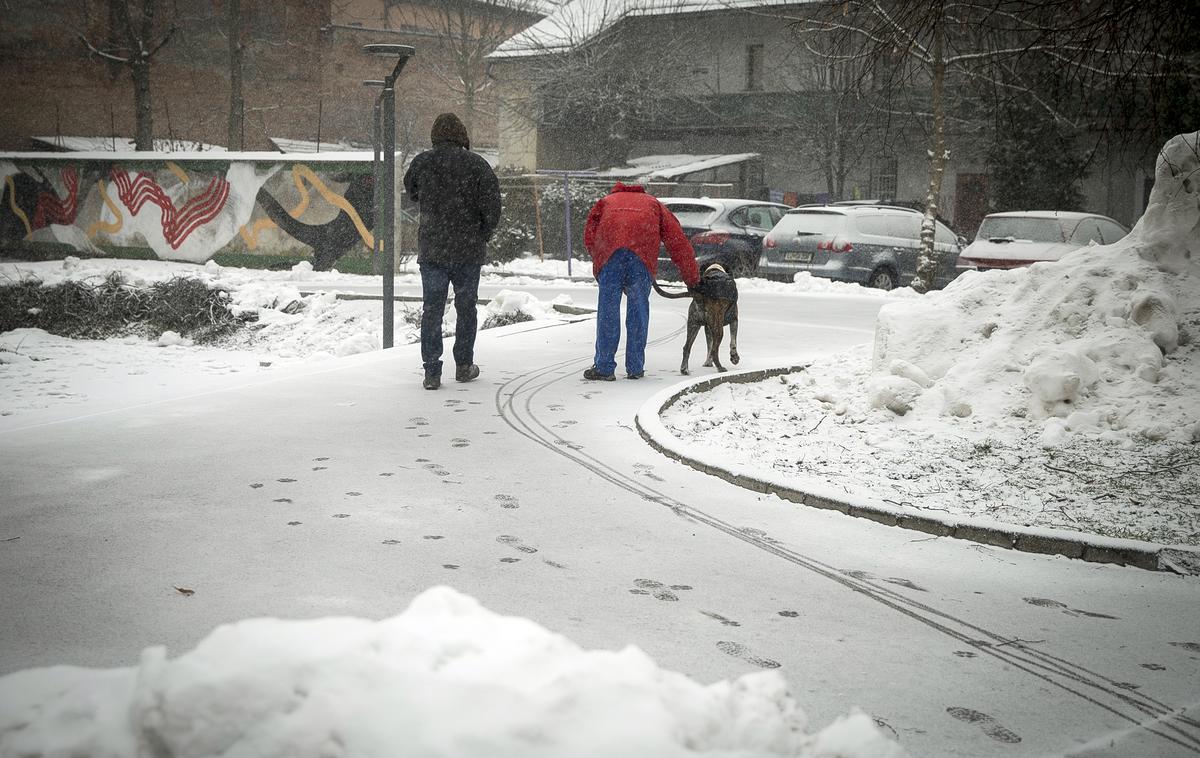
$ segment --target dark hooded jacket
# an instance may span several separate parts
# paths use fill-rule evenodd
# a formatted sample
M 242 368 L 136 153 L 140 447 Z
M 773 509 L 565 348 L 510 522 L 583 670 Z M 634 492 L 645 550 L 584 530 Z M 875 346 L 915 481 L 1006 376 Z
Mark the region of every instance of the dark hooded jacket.
M 486 260 L 486 245 L 498 224 L 501 216 L 501 201 L 497 177 L 486 161 L 469 149 L 469 140 L 464 124 L 453 114 L 445 113 L 438 116 L 431 132 L 433 148 L 415 156 L 403 179 L 408 198 L 420 204 L 420 224 L 418 238 L 418 263 L 461 264 L 482 265 Z

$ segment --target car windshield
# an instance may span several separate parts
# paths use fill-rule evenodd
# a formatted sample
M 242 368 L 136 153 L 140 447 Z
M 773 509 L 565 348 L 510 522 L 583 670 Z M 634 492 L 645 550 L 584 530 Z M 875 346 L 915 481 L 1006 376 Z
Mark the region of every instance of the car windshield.
M 707 226 L 717 210 L 710 206 L 699 204 L 668 204 L 668 208 L 676 217 L 682 226 Z
M 1002 238 L 1008 238 L 1038 242 L 1061 243 L 1065 241 L 1061 226 L 1057 220 L 1046 218 L 1008 217 L 987 217 L 982 222 L 975 238 L 982 240 Z

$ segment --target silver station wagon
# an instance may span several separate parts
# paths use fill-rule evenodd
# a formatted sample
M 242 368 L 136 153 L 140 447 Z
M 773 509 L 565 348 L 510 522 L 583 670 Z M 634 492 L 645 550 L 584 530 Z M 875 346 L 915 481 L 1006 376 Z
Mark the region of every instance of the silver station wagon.
M 759 276 L 790 281 L 797 272 L 808 272 L 815 276 L 888 290 L 909 284 L 915 276 L 923 214 L 910 208 L 876 205 L 804 206 L 787 212 L 764 239 L 758 270 Z M 962 271 L 956 265 L 960 247 L 959 239 L 950 228 L 936 221 L 935 249 L 939 254 L 939 265 L 934 286 L 940 289 Z

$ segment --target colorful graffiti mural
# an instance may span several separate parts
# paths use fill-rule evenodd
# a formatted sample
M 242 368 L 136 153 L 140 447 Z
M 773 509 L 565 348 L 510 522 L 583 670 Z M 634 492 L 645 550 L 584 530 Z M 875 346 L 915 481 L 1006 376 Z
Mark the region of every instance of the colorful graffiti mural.
M 87 254 L 102 255 L 101 244 L 150 248 L 159 258 L 203 263 L 219 252 L 288 253 L 310 249 L 315 269 L 328 269 L 341 256 L 358 248 L 368 252 L 374 246 L 374 185 L 370 159 L 315 163 L 261 158 L 240 161 L 235 153 L 224 159 L 185 160 L 161 154 L 156 157 L 116 153 L 110 158 L 14 154 L 0 157 L 0 244 L 21 240 L 66 243 Z

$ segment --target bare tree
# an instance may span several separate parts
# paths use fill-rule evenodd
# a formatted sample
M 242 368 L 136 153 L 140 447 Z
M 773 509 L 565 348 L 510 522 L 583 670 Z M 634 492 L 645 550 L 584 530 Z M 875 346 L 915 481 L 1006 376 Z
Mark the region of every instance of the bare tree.
M 1089 0 L 936 0 L 849 0 L 798 24 L 800 35 L 840 35 L 857 43 L 835 58 L 865 63 L 859 86 L 884 86 L 896 98 L 910 98 L 905 111 L 925 130 L 928 142 L 928 187 L 921 233 L 921 253 L 913 286 L 921 292 L 932 287 L 938 263 L 934 246 L 935 225 L 944 171 L 948 158 L 947 119 L 954 117 L 953 101 L 968 92 L 984 96 L 973 101 L 999 104 L 1019 98 L 1034 104 L 1044 117 L 1094 128 L 1114 121 L 1111 95 L 1132 82 L 1152 84 L 1174 76 L 1195 77 L 1195 60 L 1182 59 L 1167 27 L 1187 28 L 1187 14 L 1168 0 L 1152 0 L 1142 3 L 1106 3 Z
M 487 75 L 485 58 L 502 42 L 540 17 L 537 0 L 432 0 L 416 8 L 425 25 L 433 30 L 446 58 L 432 62 L 433 73 L 462 100 L 466 128 L 470 134 L 481 110 L 486 115 L 491 115 L 482 103 L 492 83 Z
M 631 137 L 642 125 L 654 123 L 685 100 L 690 66 L 689 28 L 675 8 L 656 6 L 654 22 L 627 23 L 626 16 L 637 13 L 636 6 L 616 0 L 599 0 L 595 2 L 563 6 L 557 13 L 513 38 L 502 51 L 504 63 L 517 59 L 524 88 L 522 102 L 508 105 L 524 112 L 525 122 L 547 134 L 569 135 L 573 154 L 562 159 L 578 167 L 624 162 Z
M 153 105 L 151 95 L 151 60 L 170 40 L 177 29 L 173 23 L 163 32 L 157 18 L 158 6 L 157 0 L 141 0 L 140 7 L 132 12 L 128 0 L 109 0 L 109 38 L 98 47 L 81 34 L 81 40 L 94 54 L 108 61 L 128 66 L 134 87 L 135 126 L 135 148 L 140 151 L 153 150 Z
M 878 113 L 871 103 L 876 93 L 859 89 L 859 83 L 864 74 L 862 61 L 838 55 L 843 43 L 843 34 L 817 36 L 808 34 L 801 41 L 807 60 L 800 73 L 799 85 L 791 95 L 802 102 L 796 123 L 801 148 L 821 166 L 828 196 L 832 199 L 844 199 L 846 179 L 866 155 L 878 129 Z
M 230 99 L 227 130 L 227 145 L 229 150 L 244 149 L 244 105 L 243 82 L 243 55 L 244 49 L 242 37 L 243 22 L 241 8 L 241 0 L 226 0 L 226 32 L 228 40 L 230 80 Z

